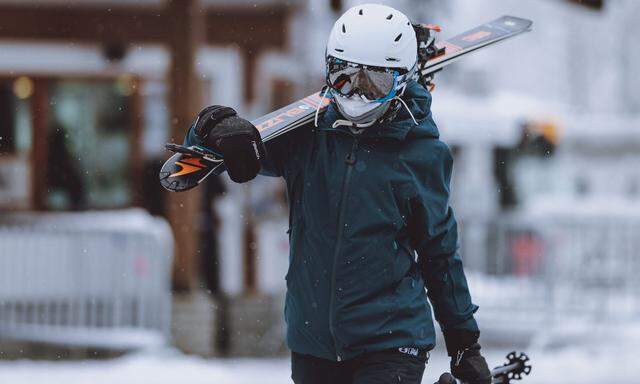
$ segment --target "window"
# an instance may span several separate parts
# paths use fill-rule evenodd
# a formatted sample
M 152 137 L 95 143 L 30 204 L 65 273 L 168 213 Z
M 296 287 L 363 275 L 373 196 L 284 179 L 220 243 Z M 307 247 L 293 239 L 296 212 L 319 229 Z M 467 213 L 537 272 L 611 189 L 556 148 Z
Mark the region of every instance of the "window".
M 0 80 L 0 155 L 22 155 L 28 153 L 31 147 L 31 123 L 30 100 L 33 93 L 33 82 L 29 77 L 22 77 Z
M 61 80 L 52 83 L 49 90 L 50 109 L 48 143 L 47 195 L 45 205 L 50 209 L 112 208 L 126 206 L 131 203 L 132 197 L 130 182 L 130 157 L 133 149 L 131 142 L 133 126 L 128 93 L 117 80 Z

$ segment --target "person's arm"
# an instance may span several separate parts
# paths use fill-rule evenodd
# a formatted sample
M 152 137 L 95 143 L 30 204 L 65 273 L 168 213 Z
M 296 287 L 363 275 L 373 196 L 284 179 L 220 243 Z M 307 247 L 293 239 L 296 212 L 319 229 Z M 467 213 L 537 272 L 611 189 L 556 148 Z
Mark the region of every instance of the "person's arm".
M 449 203 L 451 177 L 453 161 L 449 148 L 441 141 L 435 139 L 429 143 L 427 160 L 418 174 L 421 180 L 418 186 L 418 194 L 411 202 L 411 214 L 409 220 L 409 227 L 414 247 L 418 255 L 418 262 L 427 290 L 427 294 L 434 310 L 434 314 L 443 332 L 448 353 L 452 357 L 451 370 L 457 378 L 474 383 L 490 383 L 490 373 L 484 359 L 479 353 L 480 347 L 478 343 L 479 331 L 474 315 L 478 308 L 472 301 L 458 248 L 457 223 Z
M 295 130 L 287 133 L 265 143 L 266 149 L 266 155 L 261 161 L 261 167 L 260 174 L 266 176 L 277 177 L 281 177 L 285 176 L 285 172 L 286 164 L 293 155 L 294 150 L 302 145 L 304 141 L 302 137 L 306 127 L 300 127 Z
M 412 201 L 410 224 L 411 236 L 418 255 L 418 262 L 427 288 L 428 296 L 433 306 L 436 319 L 445 333 L 452 329 L 462 329 L 478 333 L 478 327 L 473 316 L 478 307 L 472 303 L 458 249 L 457 223 L 449 203 L 449 189 L 452 167 L 452 158 L 448 147 L 439 140 L 433 140 L 430 146 L 429 160 L 422 171 L 423 178 L 417 198 Z

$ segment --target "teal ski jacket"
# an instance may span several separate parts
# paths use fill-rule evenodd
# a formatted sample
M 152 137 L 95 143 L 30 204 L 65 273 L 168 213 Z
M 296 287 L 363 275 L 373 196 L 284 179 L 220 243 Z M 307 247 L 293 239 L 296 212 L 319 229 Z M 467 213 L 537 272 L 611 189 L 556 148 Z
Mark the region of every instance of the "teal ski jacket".
M 285 313 L 288 346 L 293 351 L 336 361 L 346 360 L 367 352 L 397 347 L 415 347 L 431 349 L 435 346 L 435 331 L 430 308 L 443 330 L 454 329 L 479 331 L 473 316 L 478 307 L 472 304 L 460 257 L 457 251 L 457 224 L 449 204 L 449 188 L 452 169 L 452 158 L 449 148 L 442 142 L 430 111 L 431 95 L 419 84 L 411 82 L 403 97 L 419 124 L 415 124 L 404 108 L 392 122 L 370 127 L 356 135 L 345 127 L 331 128 L 339 115 L 331 105 L 316 128 L 312 125 L 299 128 L 266 144 L 268 153 L 261 174 L 283 177 L 286 182 L 289 204 L 289 230 L 290 248 Z

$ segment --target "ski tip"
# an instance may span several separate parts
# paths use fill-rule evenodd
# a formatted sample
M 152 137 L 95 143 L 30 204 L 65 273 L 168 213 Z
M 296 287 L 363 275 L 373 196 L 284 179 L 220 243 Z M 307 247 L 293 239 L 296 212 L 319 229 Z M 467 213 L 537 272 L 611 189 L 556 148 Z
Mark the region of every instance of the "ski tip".
M 191 189 L 195 187 L 207 176 L 211 173 L 211 166 L 203 162 L 202 158 L 194 157 L 181 153 L 176 153 L 168 159 L 162 167 L 158 175 L 160 183 L 164 188 L 172 192 L 183 192 Z

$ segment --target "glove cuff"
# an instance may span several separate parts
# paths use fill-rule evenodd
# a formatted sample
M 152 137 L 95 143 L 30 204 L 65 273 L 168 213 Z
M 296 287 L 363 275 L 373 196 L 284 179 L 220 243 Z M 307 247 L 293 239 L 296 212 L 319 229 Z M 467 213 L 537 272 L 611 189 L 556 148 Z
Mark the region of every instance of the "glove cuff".
M 214 105 L 205 108 L 198 114 L 194 123 L 193 124 L 194 133 L 201 141 L 205 141 L 214 127 L 222 120 L 229 117 L 237 116 L 237 112 L 232 108 L 224 106 Z
M 461 330 L 451 329 L 443 332 L 448 355 L 452 357 L 456 355 L 458 351 L 466 349 L 476 344 L 479 338 L 480 332 L 476 331 Z

